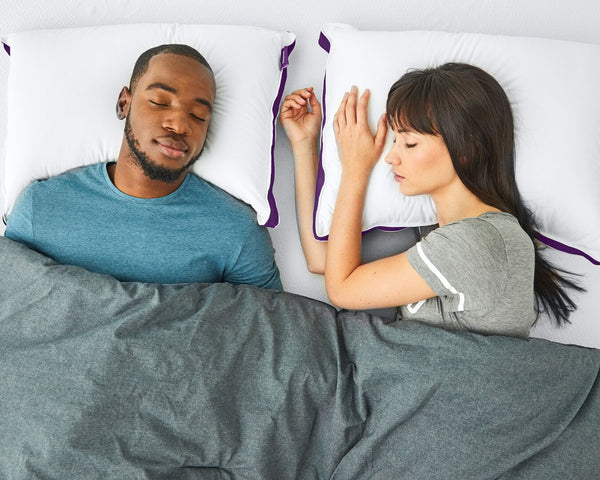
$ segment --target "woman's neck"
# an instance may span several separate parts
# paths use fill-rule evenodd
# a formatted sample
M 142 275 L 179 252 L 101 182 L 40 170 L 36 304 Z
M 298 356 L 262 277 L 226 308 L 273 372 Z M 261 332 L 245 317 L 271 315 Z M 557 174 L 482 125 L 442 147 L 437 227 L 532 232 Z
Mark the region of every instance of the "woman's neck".
M 492 212 L 499 212 L 500 210 L 492 206 L 485 203 L 476 196 L 461 183 L 460 186 L 431 196 L 435 204 L 439 226 L 467 218 L 476 217 L 485 213 Z

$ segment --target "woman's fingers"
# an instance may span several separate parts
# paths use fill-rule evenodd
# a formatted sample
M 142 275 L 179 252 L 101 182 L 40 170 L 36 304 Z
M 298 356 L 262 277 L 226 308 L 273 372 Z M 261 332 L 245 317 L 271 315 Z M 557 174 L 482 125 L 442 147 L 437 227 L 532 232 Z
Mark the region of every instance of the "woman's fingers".
M 312 87 L 303 89 L 298 90 L 286 96 L 282 103 L 280 115 L 280 121 L 284 122 L 292 119 L 299 120 L 305 117 L 306 115 L 310 115 L 309 106 L 311 111 L 313 110 L 315 101 L 318 107 L 318 103 L 312 91 Z M 317 112 L 320 116 L 320 110 L 317 109 Z
M 294 108 L 299 108 L 306 105 L 310 102 L 312 105 L 312 99 L 314 96 L 312 91 L 312 87 L 308 88 L 299 90 L 293 92 L 285 97 L 283 105 Z
M 319 135 L 322 117 L 319 103 L 313 91 L 313 87 L 309 87 L 297 90 L 286 96 L 282 104 L 280 112 L 279 119 L 293 147 L 297 144 L 303 144 L 308 140 L 312 143 Z
M 353 86 L 347 96 L 346 100 L 345 111 L 346 123 L 351 124 L 355 124 L 357 119 L 357 100 L 358 90 L 356 86 Z
M 337 127 L 338 129 L 346 126 L 346 106 L 348 98 L 348 92 L 346 92 L 343 97 L 340 103 L 338 110 L 334 116 L 334 128 Z
M 353 87 L 350 92 L 346 93 L 335 116 L 333 126 L 341 162 L 343 169 L 351 169 L 359 174 L 370 172 L 382 153 L 387 133 L 387 123 L 385 115 L 380 116 L 374 133 L 371 129 L 368 119 L 368 110 L 370 98 L 370 91 L 366 90 L 359 96 L 357 87 Z
M 292 94 L 287 96 L 284 100 L 283 104 L 285 107 L 292 108 L 300 108 L 306 106 L 307 102 L 303 97 L 299 95 Z
M 377 130 L 375 136 L 375 145 L 378 150 L 383 150 L 388 130 L 387 115 L 383 114 L 380 118 L 377 126 Z
M 368 119 L 368 105 L 370 96 L 370 92 L 368 89 L 364 91 L 362 95 L 358 98 L 358 88 L 354 85 L 349 92 L 346 92 L 334 117 L 334 126 L 343 127 L 356 124 L 367 125 Z
M 370 90 L 366 89 L 363 93 L 358 101 L 356 109 L 356 113 L 357 123 L 363 125 L 366 125 L 368 129 L 368 104 L 370 96 Z

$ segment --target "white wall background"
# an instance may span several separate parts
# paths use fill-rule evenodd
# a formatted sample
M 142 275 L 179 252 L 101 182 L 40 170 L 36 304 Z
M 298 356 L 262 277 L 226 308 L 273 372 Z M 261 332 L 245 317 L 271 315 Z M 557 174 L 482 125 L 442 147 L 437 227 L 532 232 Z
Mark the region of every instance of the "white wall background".
M 254 25 L 275 29 L 290 30 L 297 35 L 297 45 L 292 55 L 286 92 L 312 84 L 320 96 L 326 56 L 317 44 L 320 29 L 329 22 L 348 23 L 364 30 L 434 30 L 511 35 L 534 36 L 594 43 L 600 43 L 600 2 L 596 0 L 307 0 L 145 0 L 0 0 L 0 36 L 17 31 L 124 23 L 161 22 Z M 279 226 L 271 231 L 286 290 L 326 300 L 321 278 L 306 271 L 296 231 L 293 195 L 292 157 L 283 132 L 279 127 L 276 154 L 276 171 L 275 194 L 281 219 Z M 567 343 L 575 343 L 600 348 L 600 269 L 579 258 L 553 251 L 552 259 L 560 266 L 582 274 L 588 293 L 577 297 L 581 308 L 573 317 L 573 327 L 557 331 L 541 321 L 536 335 Z M 400 248 L 415 237 L 412 231 L 401 234 L 373 234 L 366 242 L 367 256 L 384 253 Z M 0 160 L 2 160 L 6 125 L 6 85 L 8 70 L 8 57 L 0 50 Z M 65 135 L 68 138 L 68 125 L 64 125 Z M 3 212 L 3 200 L 0 195 L 0 208 Z M 391 56 L 395 46 L 390 46 Z

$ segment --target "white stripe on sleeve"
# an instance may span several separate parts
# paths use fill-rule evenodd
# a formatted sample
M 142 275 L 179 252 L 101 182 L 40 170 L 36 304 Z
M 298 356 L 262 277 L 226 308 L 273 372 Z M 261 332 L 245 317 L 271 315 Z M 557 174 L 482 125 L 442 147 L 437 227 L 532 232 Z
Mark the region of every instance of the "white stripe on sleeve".
M 425 302 L 425 300 L 421 300 L 421 301 L 414 303 L 413 303 L 406 305 L 406 307 L 411 314 L 413 314 L 417 313 L 420 308 Z
M 457 309 L 459 311 L 464 311 L 464 306 L 465 298 L 463 293 L 456 290 L 448 281 L 445 277 L 435 266 L 428 258 L 425 254 L 422 249 L 421 242 L 418 242 L 416 245 L 418 253 L 421 258 L 426 265 L 431 271 L 440 281 L 445 288 L 455 295 L 459 295 L 459 301 Z

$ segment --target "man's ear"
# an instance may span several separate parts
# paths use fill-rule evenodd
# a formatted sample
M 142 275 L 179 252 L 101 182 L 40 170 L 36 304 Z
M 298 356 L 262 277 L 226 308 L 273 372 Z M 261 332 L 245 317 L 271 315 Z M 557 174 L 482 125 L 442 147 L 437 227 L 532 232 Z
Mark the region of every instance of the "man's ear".
M 123 87 L 119 95 L 116 107 L 116 113 L 117 117 L 121 120 L 125 119 L 128 113 L 130 105 L 131 97 L 131 93 L 128 87 Z

